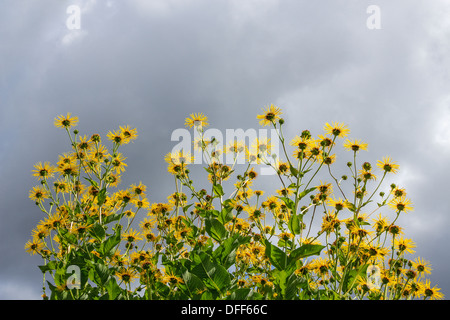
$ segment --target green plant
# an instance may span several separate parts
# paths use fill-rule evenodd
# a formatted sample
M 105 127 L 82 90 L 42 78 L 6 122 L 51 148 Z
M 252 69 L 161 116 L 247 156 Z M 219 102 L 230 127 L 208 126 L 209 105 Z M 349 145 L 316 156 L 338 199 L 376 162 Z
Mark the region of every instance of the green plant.
M 335 174 L 337 141 L 349 135 L 347 125 L 339 123 L 326 124 L 323 135 L 314 138 L 307 129 L 287 143 L 282 130 L 284 122 L 280 108 L 270 105 L 259 118 L 261 126 L 270 126 L 276 129 L 283 155 L 274 156 L 270 140 L 258 139 L 248 148 L 243 141 L 233 141 L 227 145 L 204 136 L 208 118 L 202 114 L 192 114 L 185 125 L 196 130 L 198 138 L 194 143 L 195 150 L 200 151 L 206 162 L 207 185 L 197 189 L 190 169 L 195 157 L 183 150 L 167 154 L 168 172 L 174 177 L 175 189 L 166 202 L 150 203 L 147 197 L 147 187 L 141 183 L 120 190 L 120 179 L 127 166 L 119 149 L 137 137 L 137 130 L 123 127 L 106 135 L 112 146 L 110 152 L 98 134 L 87 137 L 72 129 L 79 120 L 69 114 L 55 118 L 55 125 L 66 130 L 71 142 L 71 151 L 61 155 L 56 165 L 38 163 L 33 172 L 41 183 L 30 191 L 30 197 L 46 216 L 32 232 L 32 239 L 24 246 L 27 252 L 42 256 L 44 264 L 39 267 L 43 274 L 43 299 L 341 299 L 443 299 L 439 288 L 431 286 L 425 276 L 431 272 L 430 264 L 420 258 L 409 260 L 406 255 L 413 253 L 414 242 L 402 236 L 402 228 L 396 224 L 398 217 L 413 209 L 404 189 L 393 184 L 387 190 L 381 191 L 386 177 L 397 172 L 400 167 L 389 158 L 378 161 L 375 168 L 368 162 L 358 163 L 359 152 L 367 149 L 367 143 L 347 139 L 342 146 L 349 152 L 348 173 L 338 178 Z M 268 165 L 276 172 L 280 185 L 275 194 L 266 196 L 264 191 L 254 189 L 253 184 L 258 175 L 253 165 Z M 237 157 L 244 157 L 247 162 L 241 173 L 237 172 Z M 233 164 L 227 164 L 220 160 L 223 153 L 232 154 Z M 391 216 L 374 215 L 382 208 L 390 208 Z M 317 181 L 321 172 L 326 174 L 330 182 Z M 143 212 L 148 216 L 136 222 L 136 216 Z M 318 218 L 320 227 L 314 230 Z

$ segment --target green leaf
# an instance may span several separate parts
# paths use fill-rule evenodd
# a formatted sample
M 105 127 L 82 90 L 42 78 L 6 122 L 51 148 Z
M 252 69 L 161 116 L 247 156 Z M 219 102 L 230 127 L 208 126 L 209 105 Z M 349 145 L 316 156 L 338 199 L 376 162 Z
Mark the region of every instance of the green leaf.
M 217 210 L 208 210 L 209 216 L 211 217 L 215 216 L 213 217 L 218 217 L 220 214 L 221 213 Z
M 85 179 L 91 183 L 91 185 L 97 188 L 98 188 L 98 183 L 95 181 L 89 178 L 85 177 L 83 178 Z
M 97 285 L 104 286 L 109 279 L 110 275 L 110 271 L 108 267 L 106 265 L 98 263 L 91 263 L 92 267 L 90 271 L 90 276 L 91 280 L 95 282 Z
M 103 226 L 97 223 L 90 228 L 89 233 L 95 238 L 101 241 L 105 236 L 105 230 Z
M 249 288 L 239 288 L 231 293 L 231 295 L 227 297 L 227 300 L 252 300 L 261 299 L 262 295 L 259 293 Z
M 99 192 L 97 196 L 98 205 L 100 206 L 103 205 L 103 204 L 106 200 L 106 190 L 107 192 L 106 188 L 102 188 Z
M 65 240 L 67 243 L 72 244 L 77 244 L 77 237 L 75 234 L 68 232 L 70 231 L 64 228 L 58 228 L 58 233 L 64 241 Z
M 356 207 L 353 203 L 349 202 L 346 203 L 348 209 L 352 212 L 355 212 L 356 211 Z
M 47 279 L 47 284 L 51 292 L 50 300 L 60 300 L 60 297 L 59 290 L 56 289 L 56 286 L 55 286 L 50 282 Z
M 204 167 L 204 168 L 208 173 L 213 174 L 214 174 L 213 170 L 209 169 L 208 167 Z
M 279 286 L 281 290 L 282 298 L 285 300 L 292 300 L 297 296 L 298 288 L 305 280 L 298 277 L 295 273 L 289 272 L 283 270 L 275 273 L 275 281 Z
M 249 288 L 240 288 L 231 293 L 233 294 L 231 294 L 228 298 L 230 300 L 248 300 L 248 297 L 251 292 L 251 289 Z
M 79 202 L 77 202 L 77 203 L 74 210 L 74 214 L 76 215 L 81 213 L 81 207 Z
M 227 231 L 223 225 L 219 220 L 212 218 L 214 219 L 207 219 L 205 222 L 205 227 L 207 232 L 211 237 L 217 241 L 221 242 L 223 238 L 227 233 Z
M 279 248 L 288 248 L 292 249 L 293 242 L 290 240 L 279 239 L 276 245 Z
M 291 232 L 292 233 L 297 235 L 300 234 L 301 230 L 300 223 L 300 219 L 299 219 L 297 214 L 293 213 L 290 218 L 288 224 L 289 229 Z
M 217 184 L 213 186 L 214 193 L 219 196 L 219 197 L 224 195 L 224 193 L 223 189 L 221 185 L 217 185 Z
M 224 225 L 233 219 L 232 211 L 232 207 L 224 207 L 221 211 L 218 216 L 218 220 Z
M 277 198 L 278 198 L 284 201 L 286 205 L 289 209 L 294 210 L 295 203 L 291 199 L 284 197 L 277 196 Z
M 365 278 L 366 276 L 367 269 L 369 265 L 370 264 L 367 264 L 363 265 L 357 269 L 350 270 L 350 271 L 346 273 L 342 281 L 343 281 L 343 289 L 344 293 L 349 292 L 353 289 L 358 285 L 357 278 L 360 277 Z
M 214 300 L 214 297 L 211 291 L 207 291 L 203 292 L 202 297 L 201 295 L 201 300 Z
M 110 277 L 108 281 L 106 282 L 105 287 L 108 293 L 109 300 L 114 300 L 118 297 L 121 292 L 121 289 L 117 283 L 115 278 L 114 277 Z
M 289 263 L 288 261 L 289 266 L 292 266 L 299 259 L 314 255 L 319 255 L 321 251 L 326 246 L 310 244 L 305 244 L 291 252 L 288 258 Z
M 301 192 L 298 196 L 298 200 L 300 200 L 308 194 L 313 191 L 317 189 L 316 187 L 312 187 L 312 188 L 307 189 Z
M 107 256 L 111 256 L 114 254 L 115 250 L 114 251 L 115 247 L 121 242 L 120 228 L 118 228 L 115 234 L 109 237 L 106 241 L 102 243 L 100 247 L 100 252 L 104 254 L 103 255 Z
M 287 257 L 285 253 L 280 249 L 274 245 L 272 244 L 267 240 L 265 240 L 265 247 L 266 245 L 265 253 L 271 262 L 277 269 L 281 271 L 286 269 L 287 263 Z
M 183 280 L 190 294 L 190 298 L 192 298 L 200 292 L 204 290 L 205 286 L 201 279 L 199 277 L 192 273 L 187 270 L 182 274 L 182 276 Z
M 306 280 L 297 276 L 295 273 L 291 273 L 289 277 L 286 280 L 286 288 L 284 292 L 284 299 L 289 300 L 295 299 L 297 296 L 299 286 L 305 282 L 306 282 Z
M 187 211 L 193 204 L 190 204 L 183 207 L 183 212 L 186 213 Z
M 235 262 L 236 251 L 239 247 L 239 246 L 249 242 L 251 238 L 250 236 L 245 237 L 239 234 L 234 234 L 232 237 L 228 238 L 213 252 L 212 257 L 227 269 L 232 266 Z
M 208 214 L 207 210 L 200 208 L 198 208 L 197 211 L 197 215 L 198 215 L 203 218 L 205 218 L 210 215 Z
M 211 257 L 204 252 L 200 251 L 193 255 L 193 259 L 196 266 L 190 271 L 198 277 L 203 280 L 203 282 L 211 288 L 217 290 L 220 294 L 225 292 L 221 292 L 228 287 L 231 282 L 230 275 L 226 269 L 222 266 L 211 261 Z
M 57 286 L 61 286 L 66 284 L 66 269 L 61 263 L 60 266 L 56 269 L 54 277 L 55 285 Z
M 292 183 L 287 187 L 290 189 L 295 189 L 293 190 L 297 189 L 297 184 L 296 183 Z
M 120 214 L 121 213 L 114 213 L 116 214 L 112 214 L 105 217 L 103 221 L 105 225 L 117 220 L 121 219 L 122 216 L 123 218 L 124 213 Z
M 297 177 L 299 173 L 299 171 L 291 165 L 290 166 L 290 171 L 293 176 Z
M 57 266 L 55 261 L 49 261 L 46 265 L 40 266 L 38 266 L 40 270 L 44 273 L 48 271 L 55 270 L 56 270 Z

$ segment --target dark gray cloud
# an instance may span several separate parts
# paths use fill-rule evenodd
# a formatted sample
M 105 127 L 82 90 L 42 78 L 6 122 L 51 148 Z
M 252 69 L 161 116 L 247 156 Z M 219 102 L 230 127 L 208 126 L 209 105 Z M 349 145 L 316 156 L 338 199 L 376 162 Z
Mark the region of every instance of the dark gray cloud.
M 0 19 L 0 214 L 0 299 L 39 298 L 41 282 L 38 259 L 27 255 L 22 248 L 31 230 L 40 219 L 40 213 L 28 198 L 28 191 L 36 182 L 30 171 L 37 161 L 57 161 L 57 155 L 69 149 L 68 140 L 53 124 L 53 117 L 70 112 L 80 118 L 80 132 L 89 135 L 95 132 L 105 135 L 107 131 L 126 124 L 138 128 L 139 139 L 124 148 L 129 168 L 124 179 L 124 184 L 142 181 L 149 186 L 151 200 L 158 201 L 172 191 L 172 181 L 166 173 L 163 157 L 176 143 L 169 140 L 173 130 L 183 127 L 185 117 L 192 112 L 205 112 L 214 128 L 258 128 L 256 116 L 266 104 L 275 103 L 282 107 L 287 120 L 286 131 L 289 137 L 306 128 L 319 135 L 325 122 L 338 121 L 348 123 L 353 136 L 369 143 L 368 160 L 373 162 L 389 154 L 401 165 L 401 173 L 393 179 L 407 189 L 416 209 L 403 219 L 418 247 L 418 254 L 433 263 L 433 279 L 446 295 L 450 294 L 450 285 L 446 276 L 449 254 L 438 249 L 449 240 L 447 235 L 449 201 L 445 194 L 450 142 L 448 138 L 450 115 L 448 91 L 450 62 L 448 57 L 450 28 L 445 18 L 450 10 L 445 1 L 323 1 L 319 4 L 308 1 L 273 0 L 257 1 L 179 1 L 173 0 L 93 1 L 71 1 L 82 8 L 81 30 L 67 30 L 66 23 L 68 2 L 50 1 L 9 1 L 1 2 Z M 382 30 L 370 30 L 366 27 L 367 7 L 372 4 L 380 6 Z

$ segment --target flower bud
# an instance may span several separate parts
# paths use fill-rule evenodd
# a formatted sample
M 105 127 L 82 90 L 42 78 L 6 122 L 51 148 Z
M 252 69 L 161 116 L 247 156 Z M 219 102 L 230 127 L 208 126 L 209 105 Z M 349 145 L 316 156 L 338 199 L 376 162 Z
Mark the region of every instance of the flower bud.
M 309 130 L 306 130 L 302 131 L 301 137 L 305 139 L 309 139 L 311 138 L 311 134 Z
M 100 142 L 101 138 L 99 134 L 93 134 L 91 137 L 91 141 L 96 142 Z
M 415 278 L 417 274 L 414 270 L 410 269 L 411 270 L 406 271 L 405 275 L 406 275 L 408 279 L 413 279 Z
M 371 169 L 372 168 L 370 163 L 368 162 L 364 162 L 362 166 L 363 169 L 367 171 L 370 171 Z

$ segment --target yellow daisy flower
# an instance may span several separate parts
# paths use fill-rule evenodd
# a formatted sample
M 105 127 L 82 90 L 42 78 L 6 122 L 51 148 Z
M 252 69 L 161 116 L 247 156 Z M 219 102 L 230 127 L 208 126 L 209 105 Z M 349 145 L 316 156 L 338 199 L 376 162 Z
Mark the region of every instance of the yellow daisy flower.
M 36 169 L 32 170 L 34 176 L 39 179 L 45 179 L 53 177 L 54 173 L 57 170 L 52 166 L 51 166 L 49 162 L 45 162 L 43 165 L 41 161 L 34 166 L 34 168 Z
M 359 140 L 353 140 L 347 139 L 343 146 L 344 146 L 344 148 L 350 151 L 358 152 L 360 150 L 366 150 L 367 152 L 368 144 L 366 143 L 364 143 Z
M 37 202 L 41 202 L 49 197 L 47 190 L 46 190 L 41 186 L 37 186 L 32 188 L 29 193 L 29 198 L 34 201 Z
M 125 138 L 122 131 L 120 130 L 117 130 L 113 131 L 109 131 L 107 135 L 108 139 L 112 141 L 117 144 L 122 144 L 120 143 L 124 142 Z
M 399 212 L 403 212 L 412 211 L 413 209 L 413 207 L 411 205 L 411 201 L 406 198 L 407 197 L 401 196 L 403 197 L 394 198 L 388 205 L 393 209 Z
M 350 130 L 344 123 L 340 123 L 332 122 L 332 126 L 328 123 L 325 124 L 324 131 L 328 134 L 333 135 L 340 138 L 343 137 L 347 136 L 349 134 Z
M 282 114 L 282 113 L 281 109 L 271 104 L 270 107 L 269 105 L 265 111 L 263 108 L 264 114 L 260 115 L 257 115 L 257 119 L 260 119 L 260 125 L 265 126 L 275 122 L 278 119 L 280 119 L 280 114 Z
M 135 242 L 139 241 L 143 239 L 139 232 L 130 228 L 130 230 L 126 232 L 123 233 L 122 236 L 123 239 L 128 242 Z
M 132 282 L 138 277 L 135 271 L 131 268 L 121 268 L 120 270 L 116 272 L 116 276 L 122 281 L 125 283 L 129 283 Z
M 37 254 L 39 254 L 40 250 L 44 247 L 44 245 L 42 241 L 37 239 L 33 239 L 32 242 L 30 239 L 25 245 L 25 251 L 32 255 Z
M 65 116 L 61 115 L 55 118 L 54 121 L 54 125 L 59 128 L 64 128 L 68 129 L 68 128 L 76 126 L 78 122 L 78 117 L 71 117 L 71 113 L 67 113 L 67 115 Z
M 185 119 L 185 123 L 186 127 L 192 128 L 194 125 L 195 127 L 200 126 L 205 127 L 209 125 L 207 116 L 206 116 L 202 113 L 193 113 L 189 117 Z
M 444 298 L 444 295 L 439 291 L 442 289 L 435 287 L 437 286 L 431 287 L 429 278 L 427 279 L 424 286 L 422 290 L 422 294 L 425 298 L 429 298 L 432 300 L 439 300 Z
M 386 172 L 397 173 L 398 169 L 399 169 L 399 165 L 391 161 L 390 157 L 383 157 L 383 159 L 377 161 L 377 166 Z
M 431 274 L 431 269 L 432 271 L 431 265 L 429 262 L 424 260 L 419 257 L 412 262 L 412 266 L 416 269 L 419 274 Z
M 402 254 L 403 252 L 413 254 L 415 251 L 412 249 L 416 247 L 415 243 L 410 239 L 404 238 L 403 237 L 398 239 L 396 238 L 394 241 L 394 245 Z
M 124 127 L 121 126 L 119 127 L 122 135 L 124 138 L 123 144 L 124 143 L 128 143 L 132 140 L 135 140 L 137 137 L 137 128 L 131 129 L 128 125 Z

